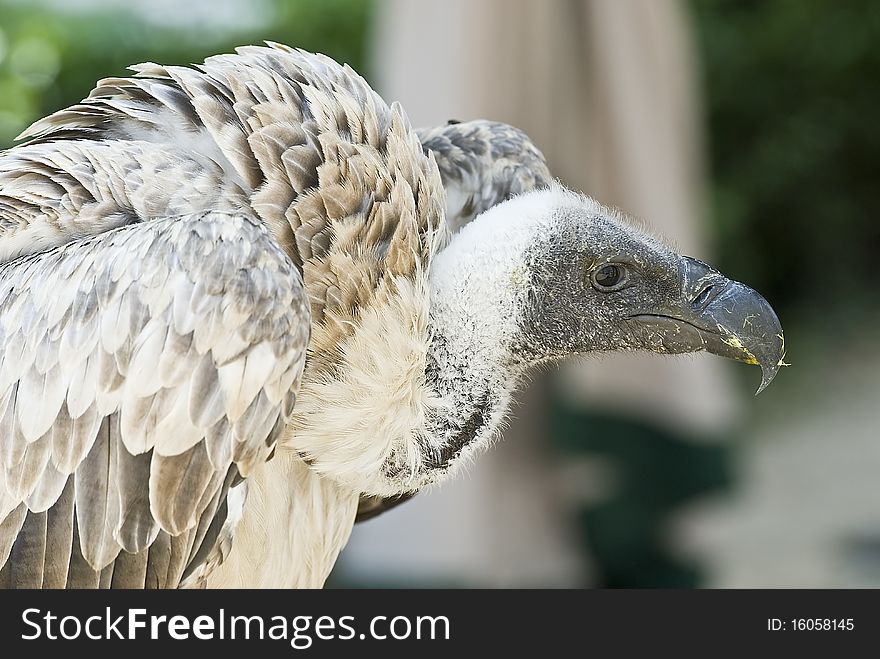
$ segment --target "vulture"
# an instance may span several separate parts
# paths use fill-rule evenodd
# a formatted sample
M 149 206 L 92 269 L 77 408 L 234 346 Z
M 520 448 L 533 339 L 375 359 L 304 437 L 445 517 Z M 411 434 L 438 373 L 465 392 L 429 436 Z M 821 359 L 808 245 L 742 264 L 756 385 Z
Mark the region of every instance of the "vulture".
M 478 120 L 415 131 L 399 104 L 386 104 L 354 70 L 323 56 L 273 43 L 246 47 L 190 67 L 140 64 L 131 77 L 102 79 L 85 100 L 33 123 L 0 158 L 0 586 L 35 588 L 321 587 L 355 524 L 448 477 L 490 445 L 509 409 L 512 393 L 534 367 L 570 356 L 609 351 L 643 351 L 665 354 L 705 351 L 762 367 L 762 390 L 783 364 L 783 331 L 773 309 L 757 292 L 652 237 L 619 213 L 554 181 L 540 152 L 522 132 L 504 124 Z

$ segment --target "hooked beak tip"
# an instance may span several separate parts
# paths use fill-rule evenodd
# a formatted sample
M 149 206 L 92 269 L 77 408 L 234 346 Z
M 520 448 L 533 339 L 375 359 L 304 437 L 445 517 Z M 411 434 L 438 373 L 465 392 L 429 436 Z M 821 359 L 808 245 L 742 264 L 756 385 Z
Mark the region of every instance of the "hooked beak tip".
M 769 386 L 781 368 L 790 365 L 784 361 L 786 355 L 784 334 L 780 331 L 776 336 L 778 339 L 778 348 L 770 353 L 779 356 L 767 358 L 762 361 L 755 359 L 753 363 L 761 366 L 762 372 L 762 380 L 758 388 L 755 393 L 756 396 Z

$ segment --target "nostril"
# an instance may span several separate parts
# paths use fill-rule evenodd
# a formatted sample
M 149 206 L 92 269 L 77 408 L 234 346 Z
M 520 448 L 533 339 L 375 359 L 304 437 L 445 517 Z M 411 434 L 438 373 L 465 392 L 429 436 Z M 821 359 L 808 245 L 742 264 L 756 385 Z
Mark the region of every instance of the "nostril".
M 714 285 L 710 284 L 701 291 L 693 300 L 691 304 L 695 308 L 700 306 L 708 300 L 714 288 Z

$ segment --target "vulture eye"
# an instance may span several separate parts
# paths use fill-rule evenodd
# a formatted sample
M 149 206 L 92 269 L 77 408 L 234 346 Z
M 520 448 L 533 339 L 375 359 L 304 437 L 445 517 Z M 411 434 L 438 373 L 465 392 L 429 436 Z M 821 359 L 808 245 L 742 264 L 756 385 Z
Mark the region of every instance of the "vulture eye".
M 622 266 L 615 264 L 605 264 L 593 269 L 591 276 L 593 287 L 602 292 L 610 292 L 621 289 L 626 282 L 626 270 Z

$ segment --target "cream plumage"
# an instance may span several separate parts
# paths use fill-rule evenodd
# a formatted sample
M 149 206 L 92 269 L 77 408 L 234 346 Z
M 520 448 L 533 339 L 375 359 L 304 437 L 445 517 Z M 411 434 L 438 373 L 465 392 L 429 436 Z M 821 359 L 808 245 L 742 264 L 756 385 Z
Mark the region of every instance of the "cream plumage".
M 704 349 L 765 366 L 765 382 L 778 369 L 775 315 L 757 294 L 641 234 L 595 202 L 553 185 L 542 156 L 521 132 L 500 124 L 473 122 L 414 132 L 399 105 L 388 106 L 354 71 L 322 56 L 271 44 L 211 58 L 194 68 L 140 64 L 134 77 L 103 79 L 85 101 L 35 123 L 21 137 L 27 141 L 0 156 L 0 586 L 39 587 L 321 586 L 348 537 L 359 506 L 366 515 L 439 480 L 490 442 L 525 371 L 536 363 L 596 350 L 631 349 L 676 352 Z M 633 286 L 605 287 L 594 273 L 616 262 Z M 750 325 L 734 329 L 714 320 L 720 303 L 730 315 L 749 313 Z

